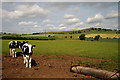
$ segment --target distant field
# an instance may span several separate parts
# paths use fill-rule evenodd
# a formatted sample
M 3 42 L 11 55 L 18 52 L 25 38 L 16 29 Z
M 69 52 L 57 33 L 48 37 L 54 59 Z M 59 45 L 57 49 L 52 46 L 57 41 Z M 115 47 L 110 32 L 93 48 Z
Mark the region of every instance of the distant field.
M 22 37 L 46 37 L 44 36 L 48 37 L 48 35 L 54 36 L 57 35 L 62 35 L 60 34 L 38 34 L 36 35 L 22 35 Z
M 40 33 L 36 34 L 32 35 L 34 34 L 5 34 L 1 36 L 9 36 L 22 37 L 26 37 L 37 38 L 44 37 L 48 37 L 48 35 L 53 36 L 57 39 L 78 39 L 78 38 L 81 34 L 85 34 L 87 38 L 92 37 L 94 38 L 96 35 L 99 35 L 103 38 L 108 38 L 106 37 L 111 38 L 120 38 L 120 35 L 115 33 L 119 32 L 114 30 L 108 31 L 102 30 L 98 31 L 98 29 L 96 30 L 87 29 L 83 30 L 80 30 L 81 33 L 78 33 L 78 31 L 70 31 L 56 32 L 50 32 L 42 33 L 38 34 Z M 73 36 L 72 37 L 72 38 L 69 37 Z
M 117 34 L 87 34 L 86 37 L 96 37 L 94 36 L 99 35 L 103 38 L 108 38 L 106 37 L 111 38 L 115 38 L 113 37 L 118 38 L 119 38 L 119 35 Z
M 68 40 L 70 37 L 71 35 L 72 37 L 72 39 L 76 39 L 83 33 L 80 34 L 46 34 L 45 36 L 45 34 L 31 35 L 24 35 L 21 37 L 46 37 L 44 36 L 48 37 L 48 35 L 54 36 L 58 38 L 63 38 L 64 39 L 66 35 Z M 104 33 L 98 33 L 94 34 L 96 33 L 87 34 L 85 33 L 87 38 L 92 37 L 94 38 L 96 35 L 99 35 L 103 38 L 108 38 L 106 37 L 111 38 L 115 38 L 113 37 L 118 38 L 120 37 L 120 35 L 113 33 L 109 34 L 111 33 L 107 34 L 108 33 L 104 34 L 106 33 L 102 34 Z

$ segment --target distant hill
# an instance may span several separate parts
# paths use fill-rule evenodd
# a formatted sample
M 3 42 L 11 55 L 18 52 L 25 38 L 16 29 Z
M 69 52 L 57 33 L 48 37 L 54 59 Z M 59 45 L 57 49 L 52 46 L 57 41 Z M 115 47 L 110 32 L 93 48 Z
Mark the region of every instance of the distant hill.
M 117 30 L 112 30 L 112 29 L 93 28 L 93 27 L 87 29 L 83 29 L 83 30 L 74 30 L 74 31 L 61 31 L 61 32 L 43 32 L 43 33 L 33 33 L 33 35 L 36 35 L 36 34 L 80 34 L 80 33 L 106 33 L 107 32 L 107 33 L 115 32 L 115 33 L 118 32 Z M 120 31 L 119 32 L 120 32 Z

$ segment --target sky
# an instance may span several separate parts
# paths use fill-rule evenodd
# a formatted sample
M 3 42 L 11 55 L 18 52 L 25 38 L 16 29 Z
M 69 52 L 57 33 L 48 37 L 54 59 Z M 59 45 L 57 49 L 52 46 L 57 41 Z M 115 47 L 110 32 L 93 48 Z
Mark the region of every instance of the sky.
M 88 28 L 93 27 L 98 28 L 117 29 L 118 29 L 118 2 L 2 2 L 2 9 L 0 9 L 1 12 L 2 10 L 2 15 L 0 18 L 2 18 L 2 32 L 13 33 L 21 34 L 26 33 L 30 34 L 32 33 L 41 32 L 62 31 L 66 31 L 79 30 Z

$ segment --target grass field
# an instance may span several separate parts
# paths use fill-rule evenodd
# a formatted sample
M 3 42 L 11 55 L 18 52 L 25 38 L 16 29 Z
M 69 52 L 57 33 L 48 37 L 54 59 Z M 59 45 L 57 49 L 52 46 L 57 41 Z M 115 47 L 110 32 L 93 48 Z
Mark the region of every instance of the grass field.
M 111 59 L 115 61 L 119 60 L 118 59 L 118 44 L 117 40 L 112 42 L 112 40 L 107 42 L 108 41 L 88 41 L 72 40 L 63 40 L 47 41 L 31 40 L 29 40 L 29 43 L 32 44 L 36 45 L 36 48 L 34 48 L 34 54 L 37 55 L 41 54 L 48 55 L 71 55 L 76 56 L 89 57 L 96 58 Z M 2 40 L 2 54 L 8 54 L 9 50 L 8 45 L 9 41 L 12 41 L 10 40 Z

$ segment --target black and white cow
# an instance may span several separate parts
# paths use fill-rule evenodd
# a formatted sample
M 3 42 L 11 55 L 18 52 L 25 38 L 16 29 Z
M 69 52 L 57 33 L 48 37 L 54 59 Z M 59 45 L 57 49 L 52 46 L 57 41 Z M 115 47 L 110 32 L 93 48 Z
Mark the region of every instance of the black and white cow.
M 16 50 L 17 48 L 21 48 L 22 50 L 22 46 L 26 43 L 28 42 L 26 41 L 21 42 L 19 41 L 10 41 L 9 43 L 10 55 L 11 56 L 14 58 L 15 56 L 16 58 Z
M 15 56 L 16 58 L 16 48 L 20 48 L 20 41 L 10 41 L 9 43 L 10 55 L 11 56 L 14 58 Z
M 26 67 L 27 67 L 31 68 L 31 64 L 32 56 L 33 51 L 32 50 L 35 46 L 36 45 L 26 44 L 28 43 L 24 44 L 22 47 L 22 50 L 24 62 L 25 65 L 26 63 Z
M 22 50 L 22 46 L 27 43 L 28 43 L 28 41 L 24 41 L 20 43 L 20 47 Z

